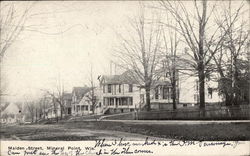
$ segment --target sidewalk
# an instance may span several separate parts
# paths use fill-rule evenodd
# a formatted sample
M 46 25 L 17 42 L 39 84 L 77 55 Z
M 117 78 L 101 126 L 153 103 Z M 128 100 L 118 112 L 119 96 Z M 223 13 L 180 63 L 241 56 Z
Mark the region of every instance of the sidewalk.
M 120 122 L 124 123 L 139 124 L 149 124 L 153 125 L 162 124 L 167 124 L 165 125 L 172 124 L 178 125 L 185 124 L 213 124 L 230 123 L 250 123 L 250 120 L 103 120 L 101 121 L 110 122 Z

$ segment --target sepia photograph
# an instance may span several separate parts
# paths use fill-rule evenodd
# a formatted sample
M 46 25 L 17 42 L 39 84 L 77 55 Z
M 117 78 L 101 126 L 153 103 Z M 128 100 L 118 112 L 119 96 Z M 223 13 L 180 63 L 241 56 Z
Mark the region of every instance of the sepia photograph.
M 1 141 L 0 155 L 61 155 L 70 156 L 91 155 L 156 155 L 164 151 L 165 146 L 177 148 L 194 146 L 188 155 L 196 155 L 194 151 L 199 147 L 207 147 L 212 149 L 218 147 L 227 150 L 228 154 L 250 155 L 250 106 L 249 102 L 250 76 L 249 66 L 250 56 L 250 29 L 249 12 L 250 2 L 246 0 L 226 0 L 222 1 L 204 0 L 187 0 L 125 1 L 0 1 L 0 126 Z M 80 147 L 78 141 L 84 142 L 89 146 Z M 219 155 L 219 150 L 213 150 L 210 154 Z M 43 147 L 39 147 L 41 142 L 43 142 Z M 238 145 L 238 152 L 244 153 L 235 153 Z

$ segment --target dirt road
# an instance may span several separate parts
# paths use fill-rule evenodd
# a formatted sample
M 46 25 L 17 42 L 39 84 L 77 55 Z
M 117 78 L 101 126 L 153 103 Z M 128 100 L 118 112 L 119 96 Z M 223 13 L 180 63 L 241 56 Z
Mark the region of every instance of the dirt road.
M 111 140 L 123 138 L 126 140 L 146 140 L 144 139 L 148 137 L 145 135 L 118 131 L 106 130 L 94 130 L 81 128 L 68 128 L 64 126 L 66 125 L 13 125 L 9 126 L 2 126 L 0 131 L 1 133 L 1 140 L 71 140 L 69 141 L 74 140 L 74 141 L 81 140 L 90 140 L 101 139 L 105 138 L 107 140 Z M 162 140 L 162 138 L 152 137 L 148 138 L 153 139 Z

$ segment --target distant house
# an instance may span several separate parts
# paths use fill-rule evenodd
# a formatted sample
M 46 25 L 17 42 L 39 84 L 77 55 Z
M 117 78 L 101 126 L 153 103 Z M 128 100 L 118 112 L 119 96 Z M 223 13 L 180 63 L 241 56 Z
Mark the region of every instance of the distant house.
M 22 114 L 22 110 L 20 110 L 16 104 L 12 103 L 5 103 L 1 108 L 0 122 L 5 124 L 18 123 L 23 123 L 25 118 L 26 117 Z
M 59 118 L 61 114 L 59 102 L 58 104 L 54 98 L 49 98 L 49 105 L 47 109 L 45 111 L 45 118 L 48 119 L 55 118 Z
M 103 113 L 117 113 L 130 112 L 141 107 L 143 107 L 144 101 L 144 95 L 141 89 L 139 84 L 132 78 L 129 76 L 128 72 L 124 72 L 123 74 L 119 75 L 105 75 L 100 78 L 100 87 L 102 90 L 103 109 Z
M 17 118 L 15 114 L 10 114 L 5 113 L 1 114 L 1 120 L 0 120 L 2 124 L 8 124 L 17 123 Z
M 94 114 L 92 113 L 98 114 L 102 114 L 103 109 L 102 104 L 102 100 L 101 96 L 102 98 L 101 88 L 97 87 L 96 87 L 92 90 L 91 88 L 85 95 L 84 95 L 79 104 L 81 108 L 80 111 L 81 111 L 80 114 L 83 115 Z M 93 91 L 93 94 L 92 92 Z
M 72 94 L 70 93 L 64 93 L 63 96 L 63 104 L 65 107 L 65 115 L 67 116 L 72 114 L 72 105 L 71 107 L 72 99 Z
M 74 87 L 72 91 L 72 100 L 71 105 L 72 103 L 71 107 L 72 107 L 71 111 L 72 109 L 72 114 L 73 116 L 78 115 L 82 115 L 82 110 L 86 109 L 84 104 L 83 106 L 82 103 L 80 103 L 82 99 L 87 92 L 89 92 L 90 88 L 86 86 L 84 87 Z

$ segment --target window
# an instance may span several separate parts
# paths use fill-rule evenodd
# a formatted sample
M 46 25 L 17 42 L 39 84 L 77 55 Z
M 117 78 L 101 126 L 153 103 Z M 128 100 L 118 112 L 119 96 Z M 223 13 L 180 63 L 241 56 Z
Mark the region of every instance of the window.
M 169 94 L 169 90 L 165 85 L 163 88 L 163 99 L 168 99 Z
M 110 98 L 110 105 L 114 105 L 114 98 Z
M 129 84 L 129 92 L 133 92 L 133 84 Z
M 196 80 L 196 91 L 200 90 L 199 89 L 199 82 L 200 81 Z
M 103 93 L 105 93 L 105 85 L 103 85 Z
M 128 99 L 128 105 L 133 105 L 133 99 L 134 98 L 130 97 Z
M 127 102 L 127 98 L 121 98 L 122 105 L 127 105 L 128 101 Z
M 121 93 L 121 84 L 119 84 L 118 92 Z
M 140 94 L 140 103 L 144 103 L 144 94 Z
M 116 98 L 116 105 L 121 105 L 120 100 L 120 98 Z
M 159 92 L 158 94 L 159 90 L 158 92 L 158 86 L 155 90 L 155 99 L 159 99 Z
M 108 93 L 111 93 L 112 88 L 110 87 L 112 87 L 111 84 L 108 84 Z
M 211 100 L 212 99 L 212 95 L 213 89 L 212 88 L 208 88 L 208 96 Z
M 109 99 L 108 98 L 104 98 L 103 101 L 104 105 L 107 106 L 109 105 Z
M 199 102 L 199 94 L 194 94 L 194 101 Z

